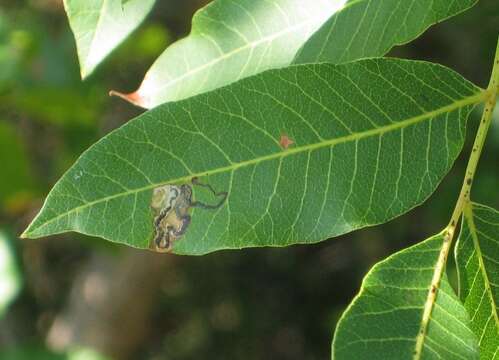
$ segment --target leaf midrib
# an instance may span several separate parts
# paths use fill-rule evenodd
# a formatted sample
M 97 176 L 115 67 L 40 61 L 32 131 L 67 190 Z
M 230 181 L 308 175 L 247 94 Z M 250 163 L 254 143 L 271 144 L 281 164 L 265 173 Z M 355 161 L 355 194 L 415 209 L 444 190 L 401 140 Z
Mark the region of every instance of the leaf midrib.
M 230 165 L 185 176 L 174 179 L 170 179 L 160 182 L 118 193 L 92 201 L 71 209 L 54 217 L 39 225 L 35 230 L 39 230 L 57 220 L 72 213 L 76 212 L 99 203 L 108 201 L 119 197 L 133 194 L 152 189 L 159 186 L 167 184 L 174 184 L 188 181 L 194 177 L 202 177 L 239 169 L 239 168 L 304 152 L 311 151 L 326 147 L 379 135 L 389 132 L 408 127 L 423 121 L 468 105 L 476 104 L 485 100 L 489 95 L 489 91 L 485 90 L 456 101 L 450 104 L 423 114 L 404 120 L 358 133 L 349 134 L 345 136 L 307 145 L 299 146 L 260 157 L 231 164 Z M 22 239 L 34 233 L 30 226 L 21 236 Z M 43 214 L 43 209 L 48 202 L 47 198 L 39 214 Z M 31 223 L 35 224 L 36 219 Z

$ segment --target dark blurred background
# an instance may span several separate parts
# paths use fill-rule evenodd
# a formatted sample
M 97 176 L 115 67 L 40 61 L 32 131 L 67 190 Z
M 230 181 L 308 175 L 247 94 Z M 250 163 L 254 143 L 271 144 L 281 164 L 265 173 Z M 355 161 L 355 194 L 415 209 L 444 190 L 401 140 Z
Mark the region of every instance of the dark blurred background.
M 217 252 L 203 257 L 166 256 L 127 248 L 77 234 L 67 234 L 39 240 L 21 240 L 17 237 L 37 212 L 50 188 L 86 148 L 105 134 L 143 111 L 107 94 L 110 89 L 129 91 L 136 89 L 148 67 L 167 45 L 188 33 L 193 12 L 208 0 L 160 0 L 144 24 L 85 82 L 80 81 L 75 46 L 60 0 L 0 0 L 0 359 L 328 359 L 335 323 L 358 290 L 363 276 L 378 261 L 437 232 L 447 223 L 457 197 L 480 109 L 476 110 L 469 123 L 467 144 L 461 157 L 435 193 L 425 204 L 388 224 L 359 231 L 315 245 Z M 470 11 L 431 28 L 416 41 L 392 51 L 391 56 L 428 60 L 449 66 L 482 87 L 487 85 L 499 30 L 499 1 L 483 0 Z M 473 191 L 473 199 L 499 208 L 499 114 L 497 110 Z M 449 265 L 451 281 L 454 275 L 452 260 Z M 6 302 L 10 294 L 17 294 L 12 302 Z

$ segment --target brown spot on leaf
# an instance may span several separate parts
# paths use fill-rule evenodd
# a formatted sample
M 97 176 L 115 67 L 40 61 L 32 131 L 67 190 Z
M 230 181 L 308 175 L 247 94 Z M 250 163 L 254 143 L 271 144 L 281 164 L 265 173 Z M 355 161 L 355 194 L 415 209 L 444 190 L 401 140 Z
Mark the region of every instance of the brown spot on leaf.
M 288 149 L 290 145 L 294 144 L 294 141 L 287 136 L 286 134 L 282 134 L 279 142 L 280 146 L 284 149 Z

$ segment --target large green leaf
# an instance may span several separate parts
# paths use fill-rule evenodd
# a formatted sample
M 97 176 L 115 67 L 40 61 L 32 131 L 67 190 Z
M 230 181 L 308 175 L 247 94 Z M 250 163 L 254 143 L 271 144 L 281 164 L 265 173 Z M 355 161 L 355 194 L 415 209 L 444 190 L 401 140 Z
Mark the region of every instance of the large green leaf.
M 476 0 L 411 0 L 306 0 L 216 0 L 194 15 L 191 34 L 168 48 L 150 68 L 138 90 L 131 94 L 121 96 L 139 106 L 151 108 L 165 102 L 178 100 L 216 88 L 268 69 L 290 65 L 299 50 L 322 25 L 321 30 L 306 45 L 297 61 L 302 63 L 314 58 L 313 53 L 320 54 L 320 61 L 335 62 L 340 58 L 351 60 L 363 57 L 384 55 L 395 44 L 412 40 L 429 26 L 470 7 Z M 328 49 L 324 54 L 322 48 Z
M 125 2 L 121 0 L 64 0 L 64 4 L 71 28 L 75 36 L 82 79 L 91 74 L 97 65 L 118 45 L 140 24 L 151 9 L 156 0 L 129 0 Z
M 417 37 L 430 26 L 465 10 L 474 5 L 479 0 L 460 0 L 456 1 L 442 0 L 351 0 L 348 5 L 342 11 L 335 14 L 312 36 L 298 53 L 295 63 L 319 62 L 325 62 L 342 63 L 366 57 L 385 55 L 393 46 L 406 43 Z
M 428 359 L 470 360 L 479 358 L 477 340 L 470 327 L 469 316 L 457 297 L 444 274 L 438 287 L 432 288 L 432 281 L 443 240 L 443 235 L 436 235 L 416 245 L 395 254 L 374 266 L 364 279 L 360 292 L 339 321 L 332 345 L 332 358 L 336 360 L 349 359 L 411 360 Z M 426 307 L 431 307 L 431 315 L 424 332 L 421 351 L 417 351 L 417 340 L 423 324 L 423 314 Z M 429 301 L 429 291 L 436 290 L 436 301 Z
M 459 279 L 459 295 L 471 317 L 471 327 L 479 339 L 480 353 L 480 359 L 499 359 L 499 322 L 498 318 L 499 290 L 499 212 L 491 208 L 478 204 L 468 204 L 465 208 L 461 233 L 456 248 L 456 257 Z
M 473 104 L 483 100 L 485 94 L 451 70 L 429 63 L 390 59 L 371 59 L 342 65 L 310 64 L 269 71 L 217 90 L 178 102 L 164 104 L 136 118 L 92 146 L 62 178 L 50 193 L 40 213 L 25 232 L 25 237 L 38 237 L 72 230 L 143 248 L 148 248 L 153 236 L 153 213 L 150 208 L 153 189 L 166 184 L 189 184 L 194 176 L 212 185 L 216 191 L 228 191 L 227 201 L 216 210 L 193 209 L 192 222 L 186 234 L 176 242 L 174 252 L 186 254 L 202 254 L 220 249 L 259 246 L 282 246 L 298 243 L 313 243 L 362 227 L 384 222 L 407 211 L 423 201 L 431 194 L 452 165 L 463 144 L 466 120 Z M 220 200 L 200 186 L 193 186 L 195 199 L 214 204 Z

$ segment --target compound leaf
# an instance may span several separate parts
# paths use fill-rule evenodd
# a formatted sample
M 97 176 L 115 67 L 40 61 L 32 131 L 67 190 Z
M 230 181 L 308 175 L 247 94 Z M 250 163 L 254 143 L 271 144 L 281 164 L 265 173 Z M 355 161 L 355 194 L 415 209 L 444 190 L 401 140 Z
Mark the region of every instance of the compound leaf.
M 459 282 L 459 296 L 471 318 L 471 327 L 477 336 L 480 348 L 480 359 L 496 359 L 499 355 L 499 322 L 498 318 L 499 286 L 499 212 L 489 207 L 474 203 L 469 203 L 465 207 L 461 232 L 455 251 Z
M 289 65 L 297 55 L 300 48 L 305 45 L 295 62 L 335 62 L 359 59 L 363 57 L 384 55 L 394 45 L 414 39 L 430 25 L 463 11 L 473 5 L 477 0 L 385 0 L 381 1 L 365 0 L 272 0 L 215 0 L 194 15 L 190 35 L 167 48 L 148 71 L 138 90 L 128 95 L 113 92 L 140 107 L 151 108 L 165 102 L 178 100 L 211 90 L 265 70 Z
M 337 326 L 332 345 L 332 358 L 336 360 L 349 359 L 395 360 L 406 359 L 421 360 L 428 359 L 471 360 L 479 358 L 477 339 L 470 327 L 469 316 L 452 289 L 445 275 L 441 278 L 439 286 L 434 288 L 436 292 L 436 301 L 429 301 L 429 293 L 432 289 L 432 280 L 444 237 L 440 234 L 395 254 L 374 266 L 364 279 L 360 292 L 343 315 Z M 421 333 L 424 309 L 431 306 L 431 315 L 425 331 Z M 419 351 L 417 343 L 418 334 L 423 337 Z
M 70 25 L 75 37 L 80 66 L 81 76 L 84 78 L 91 74 L 99 63 L 137 27 L 143 20 L 149 12 L 156 1 L 154 0 L 64 0 L 64 5 L 69 21 Z
M 484 93 L 453 71 L 438 65 L 423 62 L 389 59 L 370 59 L 341 65 L 309 64 L 268 71 L 225 87 L 178 102 L 166 103 L 132 120 L 91 147 L 62 178 L 51 191 L 41 211 L 25 232 L 24 237 L 38 237 L 72 230 L 143 248 L 149 248 L 155 232 L 151 207 L 153 190 L 166 184 L 189 185 L 194 176 L 211 185 L 216 191 L 229 193 L 225 203 L 216 210 L 196 208 L 189 212 L 193 219 L 186 233 L 175 243 L 174 252 L 185 254 L 202 254 L 221 249 L 260 246 L 284 246 L 297 243 L 313 243 L 363 227 L 385 222 L 405 212 L 424 201 L 433 191 L 452 165 L 463 144 L 466 120 L 473 105 L 483 100 Z M 208 204 L 217 201 L 203 186 L 193 186 L 194 199 Z

